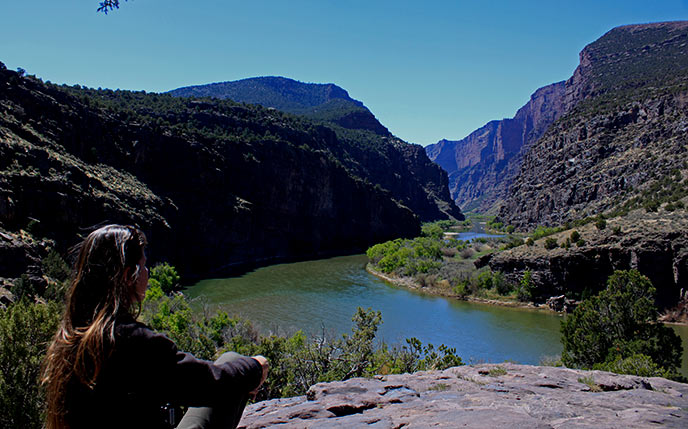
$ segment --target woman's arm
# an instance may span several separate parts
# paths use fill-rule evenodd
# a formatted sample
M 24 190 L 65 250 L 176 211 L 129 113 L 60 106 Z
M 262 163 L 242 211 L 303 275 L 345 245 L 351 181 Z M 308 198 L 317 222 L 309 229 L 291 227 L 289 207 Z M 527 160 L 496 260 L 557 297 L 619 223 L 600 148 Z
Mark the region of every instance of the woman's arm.
M 138 394 L 142 394 L 151 399 L 191 406 L 207 406 L 224 400 L 234 394 L 246 394 L 257 389 L 264 380 L 263 375 L 267 366 L 255 358 L 243 357 L 232 362 L 219 365 L 196 358 L 191 354 L 179 351 L 176 345 L 168 338 L 139 323 L 119 327 L 113 359 L 113 365 L 120 368 L 114 368 L 124 372 L 122 381 L 127 380 L 130 389 Z

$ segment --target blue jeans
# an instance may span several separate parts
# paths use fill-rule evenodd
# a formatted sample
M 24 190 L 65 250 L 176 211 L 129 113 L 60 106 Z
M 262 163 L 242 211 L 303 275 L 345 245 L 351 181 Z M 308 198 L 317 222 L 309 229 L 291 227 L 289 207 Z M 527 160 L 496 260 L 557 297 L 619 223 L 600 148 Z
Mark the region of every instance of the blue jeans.
M 235 393 L 231 394 L 226 398 L 226 402 L 221 406 L 209 407 L 190 407 L 181 419 L 177 429 L 225 429 L 229 428 L 233 429 L 237 427 L 249 397 L 248 392 L 244 393 Z M 215 364 L 221 364 L 234 361 L 242 356 L 234 352 L 226 352 L 215 361 Z

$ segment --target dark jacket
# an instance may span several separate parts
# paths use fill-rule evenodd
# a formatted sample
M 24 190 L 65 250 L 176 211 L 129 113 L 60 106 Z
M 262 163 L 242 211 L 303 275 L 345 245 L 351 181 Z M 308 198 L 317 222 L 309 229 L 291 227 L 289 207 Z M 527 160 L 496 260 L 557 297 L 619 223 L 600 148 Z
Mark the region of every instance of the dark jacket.
M 117 324 L 115 330 L 115 345 L 112 353 L 103 366 L 93 390 L 73 379 L 67 388 L 67 421 L 72 429 L 91 428 L 154 428 L 165 427 L 160 407 L 168 403 L 187 406 L 210 406 L 219 405 L 236 395 L 245 394 L 258 386 L 262 373 L 261 365 L 253 358 L 243 358 L 235 362 L 219 365 L 198 359 L 187 353 L 181 352 L 169 338 L 153 331 L 145 325 L 130 319 Z

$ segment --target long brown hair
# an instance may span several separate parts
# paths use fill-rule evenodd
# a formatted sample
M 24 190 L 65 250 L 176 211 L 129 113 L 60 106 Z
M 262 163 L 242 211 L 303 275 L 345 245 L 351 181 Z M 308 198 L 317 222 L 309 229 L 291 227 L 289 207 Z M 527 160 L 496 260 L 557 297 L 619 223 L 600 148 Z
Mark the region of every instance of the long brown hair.
M 119 225 L 108 225 L 92 232 L 80 245 L 73 278 L 67 295 L 65 312 L 60 326 L 47 352 L 42 382 L 47 388 L 47 429 L 67 428 L 65 407 L 67 384 L 75 380 L 93 389 L 103 363 L 111 351 L 114 343 L 114 330 L 117 317 L 131 313 L 134 300 L 134 286 L 139 275 L 139 262 L 145 253 L 146 237 L 138 228 Z

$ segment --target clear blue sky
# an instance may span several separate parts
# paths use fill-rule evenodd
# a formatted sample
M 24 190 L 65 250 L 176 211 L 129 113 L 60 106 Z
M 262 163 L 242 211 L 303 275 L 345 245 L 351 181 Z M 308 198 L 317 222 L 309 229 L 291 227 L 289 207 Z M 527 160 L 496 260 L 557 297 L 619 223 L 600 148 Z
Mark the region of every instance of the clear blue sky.
M 58 0 L 4 1 L 0 9 L 0 60 L 10 68 L 20 67 L 48 81 L 97 87 L 160 91 L 191 85 L 269 75 L 285 76 L 305 82 L 336 83 L 369 107 L 382 123 L 403 140 L 425 145 L 443 138 L 460 139 L 489 120 L 512 116 L 538 87 L 569 78 L 578 63 L 578 51 L 613 27 L 625 24 L 688 19 L 688 0 L 503 1 L 269 0 L 246 1 L 228 0 L 135 0 L 122 3 L 121 8 L 107 15 L 96 13 L 99 0 Z

